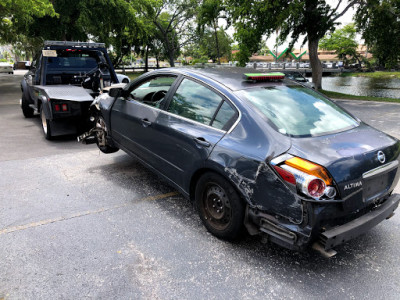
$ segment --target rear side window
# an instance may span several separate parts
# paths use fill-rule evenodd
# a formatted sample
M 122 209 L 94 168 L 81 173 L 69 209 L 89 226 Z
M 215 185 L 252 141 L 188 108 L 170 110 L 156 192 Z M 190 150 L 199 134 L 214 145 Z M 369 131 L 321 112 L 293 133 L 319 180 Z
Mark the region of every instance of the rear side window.
M 219 110 L 215 118 L 212 123 L 212 126 L 216 128 L 224 130 L 228 130 L 233 124 L 236 120 L 237 118 L 237 114 L 235 110 L 225 101 L 224 101 Z
M 241 97 L 246 99 L 260 111 L 264 115 L 265 115 L 278 131 L 284 134 L 295 137 L 303 137 L 321 135 L 347 130 L 358 126 L 358 121 L 333 103 L 311 89 L 295 85 L 297 86 L 279 86 L 255 88 L 244 90 L 238 92 Z
M 221 96 L 208 88 L 192 80 L 184 79 L 175 93 L 168 108 L 168 112 L 193 120 L 206 125 L 212 126 L 219 129 L 227 130 L 226 127 L 233 123 L 237 113 Z

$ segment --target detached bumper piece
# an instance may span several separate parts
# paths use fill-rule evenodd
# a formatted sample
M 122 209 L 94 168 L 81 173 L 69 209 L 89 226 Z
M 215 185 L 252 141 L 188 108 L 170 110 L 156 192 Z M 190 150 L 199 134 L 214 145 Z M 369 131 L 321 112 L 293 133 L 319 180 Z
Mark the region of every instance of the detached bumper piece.
M 354 238 L 366 232 L 384 220 L 390 218 L 393 214 L 394 210 L 398 207 L 400 200 L 400 194 L 394 194 L 381 205 L 374 210 L 358 218 L 343 225 L 330 229 L 326 231 L 321 234 L 319 242 L 324 249 L 327 250 Z

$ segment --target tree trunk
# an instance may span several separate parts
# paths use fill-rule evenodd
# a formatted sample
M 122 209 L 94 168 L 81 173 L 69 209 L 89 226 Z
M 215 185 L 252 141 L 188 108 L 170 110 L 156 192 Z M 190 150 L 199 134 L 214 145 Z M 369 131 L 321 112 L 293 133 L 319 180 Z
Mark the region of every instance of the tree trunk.
M 309 39 L 308 43 L 310 63 L 312 71 L 312 78 L 315 89 L 318 90 L 322 89 L 322 72 L 323 70 L 322 65 L 318 57 L 318 44 L 319 40 L 317 39 Z
M 168 53 L 170 66 L 173 67 L 175 67 L 174 62 L 174 51 L 173 49 L 169 49 Z
M 145 55 L 145 72 L 148 72 L 148 51 L 149 53 L 148 48 L 150 47 L 146 46 Z
M 216 43 L 217 57 L 218 65 L 220 65 L 221 64 L 220 59 L 220 53 L 218 37 L 218 33 L 217 28 L 218 28 L 216 23 L 214 19 L 214 31 Z

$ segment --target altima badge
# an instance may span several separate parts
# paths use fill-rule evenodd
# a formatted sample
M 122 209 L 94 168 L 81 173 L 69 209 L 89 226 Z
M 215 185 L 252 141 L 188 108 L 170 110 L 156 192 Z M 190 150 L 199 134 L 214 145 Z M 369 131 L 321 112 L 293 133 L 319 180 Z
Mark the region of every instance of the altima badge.
M 381 161 L 382 165 L 385 161 L 385 155 L 382 151 L 378 151 L 377 156 L 377 157 L 380 163 Z

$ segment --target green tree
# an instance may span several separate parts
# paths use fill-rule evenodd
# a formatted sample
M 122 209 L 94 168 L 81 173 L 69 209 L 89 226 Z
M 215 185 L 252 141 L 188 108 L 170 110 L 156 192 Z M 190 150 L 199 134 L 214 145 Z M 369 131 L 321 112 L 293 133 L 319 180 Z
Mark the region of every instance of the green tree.
M 214 58 L 216 56 L 217 63 L 220 64 L 220 59 L 221 55 L 219 37 L 219 32 L 218 20 L 222 17 L 221 13 L 225 10 L 221 0 L 204 0 L 203 1 L 199 9 L 199 12 L 197 16 L 197 20 L 200 32 L 204 32 L 206 25 L 208 25 L 212 28 L 215 41 L 213 44 L 215 48 L 216 55 L 213 55 Z
M 387 68 L 392 68 L 399 64 L 398 63 L 400 58 L 400 0 L 366 0 L 366 5 L 361 6 L 358 10 L 355 17 L 357 28 L 362 32 L 362 36 L 369 48 L 369 50 L 373 55 L 379 66 Z
M 22 24 L 29 23 L 33 18 L 38 17 L 42 17 L 46 15 L 55 16 L 56 14 L 53 8 L 53 6 L 50 0 L 2 0 L 0 4 L 0 43 L 11 43 L 15 41 L 16 37 L 15 24 Z
M 338 29 L 322 38 L 319 44 L 320 48 L 328 50 L 334 50 L 336 53 L 339 59 L 343 61 L 346 65 L 350 62 L 356 60 L 361 64 L 360 56 L 357 52 L 358 42 L 355 40 L 356 36 L 356 30 L 354 24 L 350 24 Z
M 113 63 L 117 66 L 121 61 L 123 56 L 129 53 L 132 41 L 139 36 L 141 28 L 138 23 L 135 16 L 136 12 L 128 4 L 125 0 L 104 0 L 100 1 L 92 0 L 52 0 L 55 11 L 58 15 L 48 15 L 33 17 L 28 21 L 23 23 L 21 22 L 15 24 L 17 34 L 16 45 L 25 44 L 29 49 L 40 47 L 44 40 L 65 40 L 86 41 L 90 39 L 96 41 L 105 42 L 107 46 L 112 45 L 114 50 Z
M 154 24 L 158 33 L 154 36 L 162 41 L 163 47 L 171 66 L 174 66 L 174 61 L 178 56 L 182 47 L 190 42 L 195 37 L 195 27 L 194 20 L 197 13 L 198 3 L 196 0 L 140 0 L 133 5 L 140 4 L 141 8 L 140 10 L 145 19 Z
M 218 38 L 215 38 L 215 34 L 214 30 L 210 31 L 205 31 L 200 40 L 200 49 L 202 54 L 219 63 L 220 65 L 220 58 L 224 56 L 231 60 L 231 52 L 232 50 L 231 45 L 233 41 L 225 31 L 221 27 L 217 32 Z M 219 44 L 219 46 L 216 45 Z
M 269 36 L 278 29 L 280 30 L 279 39 L 282 43 L 290 36 L 292 41 L 288 48 L 292 48 L 294 43 L 299 39 L 301 35 L 306 35 L 302 43 L 308 42 L 310 61 L 312 72 L 313 83 L 317 89 L 321 89 L 322 71 L 322 66 L 318 56 L 318 45 L 321 38 L 337 24 L 337 19 L 341 16 L 349 9 L 364 0 L 352 0 L 347 2 L 344 8 L 340 9 L 340 5 L 343 1 L 338 1 L 335 6 L 331 6 L 324 0 L 307 0 L 303 1 L 295 0 L 268 0 L 260 1 L 238 0 L 226 0 L 230 17 L 236 29 L 235 38 L 238 40 L 240 47 L 239 57 L 241 65 L 245 63 L 251 55 L 259 49 L 260 42 L 264 35 Z

